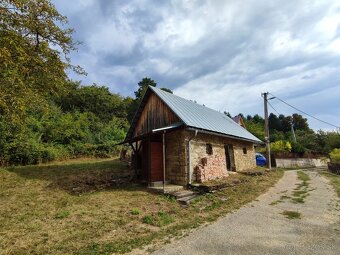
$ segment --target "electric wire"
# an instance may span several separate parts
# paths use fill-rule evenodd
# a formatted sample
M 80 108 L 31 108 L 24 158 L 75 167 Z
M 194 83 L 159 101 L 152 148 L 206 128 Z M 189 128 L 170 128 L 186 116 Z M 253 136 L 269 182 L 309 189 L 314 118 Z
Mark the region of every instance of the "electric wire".
M 269 101 L 267 101 L 270 107 L 279 115 L 281 114 L 273 107 L 273 106 Z
M 301 110 L 294 106 L 279 98 L 271 93 L 268 94 L 270 94 L 283 103 L 300 112 L 314 119 L 324 123 L 331 126 L 335 127 L 336 129 L 340 129 L 340 127 L 326 121 L 320 119 Z

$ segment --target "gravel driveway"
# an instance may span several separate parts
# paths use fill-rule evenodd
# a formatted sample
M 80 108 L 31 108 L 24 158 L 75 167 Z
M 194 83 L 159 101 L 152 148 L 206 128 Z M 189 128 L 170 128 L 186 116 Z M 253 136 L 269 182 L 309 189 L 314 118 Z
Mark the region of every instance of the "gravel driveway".
M 165 246 L 153 254 L 230 254 L 325 254 L 340 254 L 340 205 L 336 193 L 327 180 L 316 171 L 303 171 L 308 174 L 311 179 L 305 193 L 304 202 L 296 203 L 292 200 L 293 193 L 302 181 L 297 178 L 297 171 L 286 171 L 282 179 L 266 193 L 262 195 L 255 201 L 243 207 L 234 213 L 220 219 L 211 225 L 197 229 L 186 237 Z M 286 210 L 301 213 L 301 218 L 290 219 L 283 214 Z

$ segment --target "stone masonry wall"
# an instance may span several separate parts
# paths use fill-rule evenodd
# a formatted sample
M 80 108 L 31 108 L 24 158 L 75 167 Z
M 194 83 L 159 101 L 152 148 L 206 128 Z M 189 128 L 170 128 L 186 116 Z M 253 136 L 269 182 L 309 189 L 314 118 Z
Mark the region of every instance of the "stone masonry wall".
M 205 134 L 198 132 L 198 134 L 191 142 L 191 149 L 190 153 L 191 157 L 191 165 L 192 181 L 201 182 L 222 177 L 228 176 L 228 172 L 226 168 L 226 164 L 224 144 L 233 144 L 235 165 L 236 171 L 242 171 L 256 167 L 254 144 L 250 143 L 228 138 Z M 191 131 L 181 130 L 176 130 L 166 134 L 166 179 L 172 183 L 184 186 L 188 184 L 189 161 L 188 156 L 188 141 L 195 133 Z M 206 144 L 208 143 L 212 144 L 213 155 L 208 155 L 206 152 Z M 247 154 L 243 154 L 243 148 L 246 148 Z
M 256 167 L 254 144 L 248 142 L 206 134 L 199 133 L 191 142 L 191 149 L 190 153 L 191 157 L 191 166 L 192 180 L 194 181 L 201 182 L 227 176 L 229 171 L 227 171 L 225 153 L 224 145 L 229 144 L 233 144 L 234 154 L 234 158 L 236 171 L 242 171 Z M 213 154 L 209 156 L 206 151 L 206 145 L 209 142 L 212 146 Z M 184 137 L 188 137 L 192 136 L 192 132 L 185 131 Z M 245 155 L 243 151 L 244 147 L 247 150 Z
M 186 153 L 186 144 L 184 134 L 184 130 L 176 130 L 178 131 L 173 131 L 166 134 L 166 179 L 172 183 L 185 186 L 188 182 L 187 181 L 187 172 L 188 174 L 187 167 L 188 161 Z

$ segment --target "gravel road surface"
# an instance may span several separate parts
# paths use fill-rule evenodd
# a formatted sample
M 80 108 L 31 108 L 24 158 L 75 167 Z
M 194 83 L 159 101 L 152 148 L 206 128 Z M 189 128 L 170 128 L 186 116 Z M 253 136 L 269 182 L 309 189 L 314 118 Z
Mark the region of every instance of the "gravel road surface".
M 316 171 L 303 171 L 308 174 L 311 179 L 305 193 L 304 203 L 295 203 L 292 199 L 293 193 L 302 181 L 297 178 L 297 171 L 286 171 L 282 179 L 266 193 L 262 195 L 255 201 L 243 207 L 234 213 L 228 215 L 208 226 L 197 229 L 186 237 L 173 242 L 154 252 L 153 255 L 170 254 L 244 254 L 324 254 L 340 255 L 340 207 L 339 200 L 333 188 L 326 179 Z M 283 214 L 286 210 L 300 213 L 301 217 L 290 219 Z

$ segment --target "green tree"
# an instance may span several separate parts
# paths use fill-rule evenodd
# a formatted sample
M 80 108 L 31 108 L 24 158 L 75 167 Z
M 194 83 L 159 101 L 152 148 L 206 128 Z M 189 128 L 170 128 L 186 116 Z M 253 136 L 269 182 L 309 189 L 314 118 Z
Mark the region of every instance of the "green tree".
M 61 107 L 63 111 L 68 112 L 76 111 L 83 112 L 90 112 L 94 114 L 98 117 L 105 122 L 110 121 L 114 116 L 120 118 L 124 118 L 127 116 L 127 112 L 125 104 L 123 97 L 118 94 L 111 93 L 107 87 L 94 85 L 88 86 L 82 86 L 78 83 L 72 82 L 68 82 L 70 83 L 68 92 L 55 99 L 56 103 Z
M 162 88 L 160 89 L 169 93 L 173 94 L 173 91 L 170 89 L 166 88 Z
M 71 65 L 68 55 L 70 51 L 74 50 L 77 43 L 72 40 L 72 29 L 64 28 L 67 23 L 67 18 L 58 13 L 54 5 L 48 0 L 4 0 L 0 2 L 0 114 L 5 115 L 12 119 L 20 120 L 19 116 L 25 113 L 28 108 L 37 105 L 47 105 L 45 98 L 50 95 L 63 93 L 64 83 L 67 78 L 65 69 L 70 68 L 79 73 L 83 73 L 82 69 Z
M 156 87 L 157 85 L 155 81 L 150 78 L 146 77 L 145 76 L 138 84 L 138 90 L 134 92 L 136 100 L 139 103 L 143 97 L 149 85 L 150 86 Z

